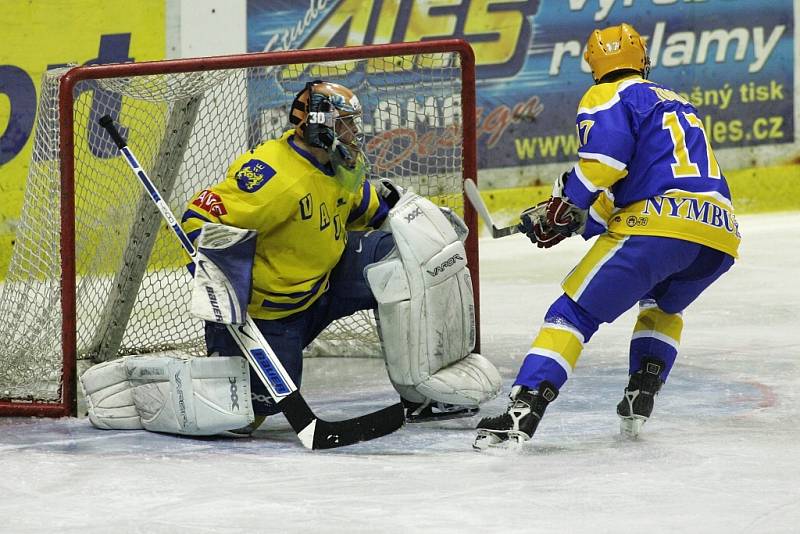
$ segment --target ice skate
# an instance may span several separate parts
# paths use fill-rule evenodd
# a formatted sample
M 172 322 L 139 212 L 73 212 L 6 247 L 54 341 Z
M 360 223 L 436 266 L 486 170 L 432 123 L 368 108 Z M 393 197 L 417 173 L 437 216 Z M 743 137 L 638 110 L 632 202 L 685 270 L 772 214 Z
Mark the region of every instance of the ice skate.
M 546 409 L 547 405 L 557 397 L 558 391 L 550 382 L 542 382 L 537 390 L 532 390 L 524 386 L 515 386 L 510 395 L 511 401 L 506 412 L 498 416 L 483 418 L 477 426 L 477 436 L 473 444 L 473 448 L 480 450 L 508 443 L 520 444 L 531 439 Z
M 660 374 L 664 368 L 664 363 L 660 360 L 652 358 L 644 358 L 640 370 L 631 375 L 622 400 L 617 406 L 617 413 L 621 418 L 620 430 L 622 435 L 630 437 L 637 437 L 645 423 L 651 415 L 654 405 L 654 399 L 664 382 L 660 379 Z

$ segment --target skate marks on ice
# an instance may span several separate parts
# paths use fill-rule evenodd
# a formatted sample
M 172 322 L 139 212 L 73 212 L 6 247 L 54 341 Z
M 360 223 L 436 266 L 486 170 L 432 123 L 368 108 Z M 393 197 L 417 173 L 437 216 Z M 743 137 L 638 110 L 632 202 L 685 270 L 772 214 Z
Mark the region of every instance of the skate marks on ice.
M 627 368 L 596 366 L 584 362 L 562 390 L 563 394 L 549 406 L 532 440 L 521 444 L 508 443 L 482 451 L 496 456 L 511 455 L 543 455 L 585 450 L 595 450 L 599 447 L 643 447 L 647 441 L 654 445 L 662 438 L 689 433 L 696 435 L 708 431 L 713 433 L 744 425 L 756 415 L 767 412 L 777 406 L 780 399 L 771 386 L 736 375 L 724 375 L 713 369 L 677 364 L 667 383 L 656 398 L 654 411 L 637 439 L 620 435 L 616 406 L 621 398 L 627 379 Z M 482 410 L 484 415 L 496 415 L 506 409 L 507 397 L 503 396 L 494 400 Z M 513 380 L 506 380 L 504 392 L 510 391 Z
M 301 452 L 293 432 L 283 417 L 279 415 L 270 418 L 251 438 L 193 438 L 164 435 L 141 431 L 103 431 L 92 428 L 86 419 L 32 419 L 0 418 L 0 453 L 27 450 L 83 455 L 178 453 L 223 451 L 236 454 Z M 776 406 L 779 398 L 770 386 L 736 376 L 727 376 L 710 369 L 679 364 L 657 398 L 653 416 L 646 424 L 639 440 L 654 441 L 662 434 L 680 432 L 702 420 L 705 427 L 721 428 Z M 627 368 L 594 366 L 584 362 L 564 388 L 563 393 L 548 409 L 533 440 L 521 445 L 495 449 L 498 454 L 552 454 L 577 448 L 597 446 L 598 442 L 613 443 L 629 440 L 618 435 L 619 419 L 614 411 L 627 379 Z M 369 443 L 363 443 L 324 454 L 366 455 L 402 455 L 470 452 L 476 423 L 481 417 L 502 412 L 506 406 L 512 379 L 507 379 L 501 395 L 483 407 L 476 417 L 434 422 L 408 424 L 393 434 Z M 376 391 L 366 384 L 363 390 L 352 390 L 338 396 L 334 391 L 310 391 L 308 397 L 319 405 L 322 416 L 334 419 L 351 417 L 392 400 L 391 390 Z M 334 362 L 327 367 L 332 368 L 351 365 Z

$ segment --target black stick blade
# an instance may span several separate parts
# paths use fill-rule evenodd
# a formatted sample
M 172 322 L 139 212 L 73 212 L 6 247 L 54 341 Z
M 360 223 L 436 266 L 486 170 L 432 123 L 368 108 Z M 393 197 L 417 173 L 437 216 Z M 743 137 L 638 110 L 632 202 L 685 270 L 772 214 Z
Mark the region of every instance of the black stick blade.
M 304 399 L 298 391 L 294 391 L 279 402 L 279 406 L 290 424 L 301 440 L 304 446 L 313 450 L 336 448 L 374 439 L 390 434 L 403 426 L 405 421 L 404 409 L 401 403 L 396 404 L 362 416 L 346 420 L 329 422 L 316 417 Z
M 404 409 L 402 403 L 398 403 L 363 416 L 344 421 L 331 422 L 317 420 L 313 441 L 313 449 L 326 449 L 344 446 L 385 436 L 397 430 L 403 426 L 405 421 Z

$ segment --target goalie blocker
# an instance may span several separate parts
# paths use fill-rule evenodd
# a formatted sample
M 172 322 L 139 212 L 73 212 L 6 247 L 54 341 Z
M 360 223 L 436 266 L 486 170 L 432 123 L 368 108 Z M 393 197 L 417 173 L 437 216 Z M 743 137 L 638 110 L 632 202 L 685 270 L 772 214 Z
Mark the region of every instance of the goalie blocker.
M 405 193 L 390 212 L 384 225 L 390 227 L 397 248 L 386 258 L 366 268 L 366 278 L 378 303 L 378 324 L 390 381 L 404 399 L 417 403 L 433 401 L 457 405 L 476 406 L 496 396 L 501 389 L 501 378 L 495 366 L 481 355 L 472 353 L 475 342 L 474 298 L 462 238 L 466 237 L 467 229 L 462 220 L 450 212 L 446 214 L 430 201 L 413 193 Z

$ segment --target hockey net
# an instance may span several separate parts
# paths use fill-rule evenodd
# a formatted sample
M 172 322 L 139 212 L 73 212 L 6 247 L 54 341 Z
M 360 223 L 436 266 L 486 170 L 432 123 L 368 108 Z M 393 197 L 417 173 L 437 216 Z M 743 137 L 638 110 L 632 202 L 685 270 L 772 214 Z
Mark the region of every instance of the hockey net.
M 287 129 L 291 100 L 309 79 L 327 79 L 350 87 L 362 101 L 371 177 L 387 177 L 463 214 L 472 231 L 467 246 L 473 281 L 477 284 L 477 236 L 474 213 L 463 205 L 462 178 L 475 175 L 474 59 L 464 41 L 452 40 L 333 49 L 283 52 L 143 63 L 82 67 L 49 71 L 43 79 L 32 158 L 14 248 L 0 300 L 0 415 L 61 415 L 75 412 L 75 368 L 127 355 L 169 351 L 198 356 L 205 353 L 202 323 L 188 315 L 190 276 L 185 267 L 186 257 L 97 121 L 104 114 L 112 115 L 142 165 L 179 218 L 192 194 L 222 179 L 234 157 Z M 372 312 L 362 312 L 331 325 L 309 351 L 316 354 L 376 355 L 379 349 Z

